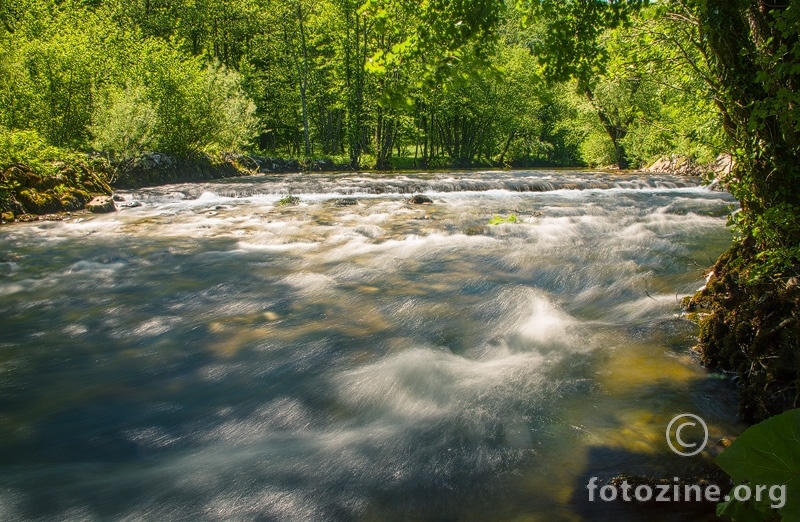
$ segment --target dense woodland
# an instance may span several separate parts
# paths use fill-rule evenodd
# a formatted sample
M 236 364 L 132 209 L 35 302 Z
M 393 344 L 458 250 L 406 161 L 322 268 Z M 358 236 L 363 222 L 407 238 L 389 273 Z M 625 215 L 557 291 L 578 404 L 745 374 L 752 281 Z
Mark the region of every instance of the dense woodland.
M 562 52 L 589 52 L 575 71 L 553 71 L 546 49 L 555 33 L 545 13 L 534 13 L 531 6 L 508 2 L 477 3 L 437 1 L 426 3 L 390 0 L 5 0 L 0 9 L 0 152 L 9 163 L 22 153 L 20 143 L 28 143 L 27 155 L 47 155 L 47 147 L 103 154 L 114 162 L 155 150 L 177 156 L 235 151 L 297 159 L 326 158 L 349 168 L 393 168 L 461 166 L 639 166 L 675 152 L 706 163 L 725 149 L 720 118 L 701 71 L 693 64 L 701 59 L 681 23 L 656 4 L 639 13 L 628 12 L 626 23 L 607 23 L 594 34 L 572 34 L 562 44 Z
M 704 163 L 723 151 L 733 153 L 737 167 L 721 181 L 741 203 L 741 211 L 731 215 L 734 246 L 720 258 L 705 290 L 687 302 L 688 310 L 698 312 L 703 360 L 709 366 L 736 373 L 742 390 L 741 415 L 755 421 L 800 405 L 800 89 L 800 1 L 796 0 L 528 0 L 431 0 L 419 3 L 408 0 L 7 0 L 0 5 L 0 153 L 1 166 L 25 164 L 41 172 L 53 171 L 75 154 L 109 160 L 115 166 L 146 152 L 159 151 L 179 157 L 235 151 L 302 159 L 327 158 L 348 169 L 504 165 L 598 165 L 639 166 L 663 155 L 682 154 Z M 0 200 L 17 190 L 10 179 L 0 179 Z M 63 180 L 86 171 L 60 169 Z

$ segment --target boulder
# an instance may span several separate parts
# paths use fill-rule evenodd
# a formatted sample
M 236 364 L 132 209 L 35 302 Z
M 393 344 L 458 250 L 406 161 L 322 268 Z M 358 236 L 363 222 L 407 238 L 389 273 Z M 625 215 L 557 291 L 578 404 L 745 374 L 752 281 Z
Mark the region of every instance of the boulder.
M 687 176 L 700 177 L 712 169 L 708 166 L 698 165 L 693 159 L 686 156 L 678 155 L 671 155 L 673 156 L 661 158 L 654 163 L 644 171 L 656 173 L 663 173 L 681 176 Z
M 60 203 L 58 197 L 51 191 L 42 191 L 32 188 L 25 188 L 17 191 L 17 198 L 28 213 L 43 214 L 57 212 L 60 210 Z
M 0 221 L 5 222 L 13 222 L 15 217 L 13 212 L 9 211 L 5 212 L 2 212 L 2 214 L 0 214 Z
M 290 195 L 286 195 L 277 202 L 275 206 L 297 206 L 300 202 L 300 198 L 295 196 Z
M 735 166 L 735 162 L 733 158 L 730 154 L 720 154 L 716 159 L 714 167 L 714 171 L 718 176 L 723 175 L 729 175 L 732 171 Z
M 96 196 L 86 205 L 86 209 L 90 212 L 97 213 L 106 213 L 115 211 L 116 209 L 113 198 L 109 196 Z
M 311 162 L 310 166 L 310 170 L 323 171 L 328 171 L 334 169 L 334 164 L 332 160 L 328 159 L 322 159 L 316 160 Z
M 408 203 L 418 205 L 427 204 L 431 204 L 434 202 L 430 198 L 422 194 L 418 194 L 411 197 L 408 201 Z
M 713 162 L 706 164 L 700 164 L 688 157 L 679 155 L 675 155 L 660 158 L 648 168 L 644 169 L 647 172 L 672 174 L 677 175 L 701 177 L 710 174 L 714 174 L 717 179 L 729 175 L 735 166 L 735 162 L 733 158 L 730 154 L 720 154 Z
M 85 203 L 91 199 L 91 196 L 84 190 L 68 188 L 62 193 L 59 199 L 62 211 L 67 211 L 78 210 L 84 208 Z

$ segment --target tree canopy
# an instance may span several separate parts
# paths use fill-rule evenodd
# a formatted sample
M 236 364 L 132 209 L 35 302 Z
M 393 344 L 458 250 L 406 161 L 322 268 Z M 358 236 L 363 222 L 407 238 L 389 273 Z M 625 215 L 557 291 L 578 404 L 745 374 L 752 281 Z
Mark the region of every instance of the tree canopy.
M 436 0 L 422 3 L 399 0 L 196 0 L 160 1 L 8 0 L 0 10 L 0 125 L 5 132 L 34 131 L 54 147 L 103 153 L 116 160 L 153 150 L 179 155 L 226 150 L 302 158 L 327 157 L 351 168 L 376 167 L 604 165 L 641 166 L 663 155 L 680 153 L 705 162 L 723 150 L 718 116 L 708 110 L 708 93 L 696 88 L 700 75 L 686 68 L 687 80 L 676 86 L 666 80 L 672 72 L 658 65 L 659 56 L 641 57 L 641 38 L 655 22 L 675 40 L 683 37 L 669 24 L 654 21 L 654 9 L 641 1 L 521 2 Z

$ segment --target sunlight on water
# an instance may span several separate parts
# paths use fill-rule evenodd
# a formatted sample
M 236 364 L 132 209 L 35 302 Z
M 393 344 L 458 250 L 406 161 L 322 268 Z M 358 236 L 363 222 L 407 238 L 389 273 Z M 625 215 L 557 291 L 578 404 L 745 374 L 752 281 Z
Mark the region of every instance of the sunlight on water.
M 81 215 L 67 222 L 22 224 L 0 228 L 0 322 L 0 519 L 371 520 L 639 520 L 642 513 L 619 505 L 590 506 L 584 497 L 586 478 L 620 473 L 691 474 L 710 458 L 708 451 L 690 462 L 668 456 L 664 427 L 677 412 L 693 411 L 707 419 L 713 440 L 738 434 L 732 384 L 706 374 L 691 351 L 696 327 L 679 316 L 678 299 L 702 285 L 705 268 L 730 244 L 724 221 L 733 199 L 680 178 L 562 172 L 473 172 L 460 175 L 434 173 L 388 179 L 370 175 L 295 175 L 143 189 L 119 194 L 143 205 L 102 216 Z M 425 190 L 435 203 L 416 207 L 405 200 L 415 190 Z M 299 206 L 278 207 L 279 198 L 289 192 L 301 199 Z M 514 214 L 520 223 L 489 226 L 490 218 Z

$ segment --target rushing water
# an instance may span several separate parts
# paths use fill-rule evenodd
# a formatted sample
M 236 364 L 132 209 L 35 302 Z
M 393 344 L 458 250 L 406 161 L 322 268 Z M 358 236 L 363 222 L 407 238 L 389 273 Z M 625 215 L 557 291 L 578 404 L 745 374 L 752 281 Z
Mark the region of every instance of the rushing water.
M 558 172 L 470 172 L 386 178 L 367 175 L 295 175 L 124 191 L 121 211 L 105 216 L 77 215 L 67 220 L 0 227 L 0 520 L 602 520 L 681 519 L 687 512 L 587 502 L 586 479 L 624 472 L 666 476 L 693 473 L 713 448 L 693 459 L 671 458 L 663 435 L 668 420 L 683 410 L 699 414 L 708 422 L 712 441 L 738 433 L 731 383 L 704 372 L 691 351 L 695 327 L 679 315 L 678 300 L 703 284 L 704 270 L 730 243 L 724 220 L 734 199 L 681 178 Z M 416 207 L 405 201 L 413 191 L 424 191 L 435 203 Z M 489 218 L 513 214 L 522 222 L 489 227 Z M 289 192 L 301 199 L 299 206 L 276 205 Z M 691 507 L 693 518 L 710 511 Z

